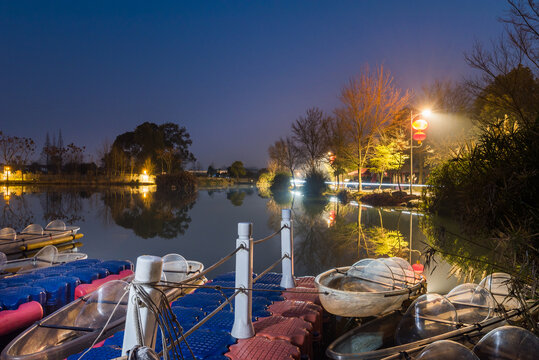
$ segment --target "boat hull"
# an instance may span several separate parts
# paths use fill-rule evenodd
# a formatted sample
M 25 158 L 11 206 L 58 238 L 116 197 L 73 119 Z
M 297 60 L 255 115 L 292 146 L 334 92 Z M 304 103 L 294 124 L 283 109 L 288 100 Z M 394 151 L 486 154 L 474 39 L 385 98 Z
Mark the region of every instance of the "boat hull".
M 328 286 L 329 283 L 342 276 L 350 267 L 340 267 L 342 268 L 332 269 L 320 274 L 314 279 L 320 293 L 320 300 L 325 310 L 335 315 L 346 317 L 367 317 L 381 315 L 401 308 L 404 301 L 417 296 L 426 289 L 426 281 L 424 277 L 416 284 L 406 289 L 381 292 L 360 292 L 339 290 Z
M 378 359 L 391 360 L 402 359 L 403 352 L 409 356 L 413 356 L 420 352 L 426 345 L 439 340 L 451 340 L 459 342 L 466 346 L 471 347 L 485 334 L 496 328 L 507 324 L 507 320 L 521 321 L 519 310 L 510 310 L 503 316 L 497 316 L 477 324 L 465 326 L 458 329 L 425 339 L 399 345 L 395 341 L 395 334 L 398 325 L 403 316 L 399 310 L 377 318 L 349 331 L 334 341 L 325 351 L 328 358 L 339 360 L 373 360 Z M 537 310 L 537 305 L 529 310 L 534 314 Z
M 110 323 L 99 337 L 100 329 L 93 331 L 87 331 L 64 329 L 56 329 L 44 327 L 35 324 L 23 332 L 6 347 L 0 356 L 0 360 L 43 360 L 64 359 L 89 347 L 95 342 L 102 341 L 125 327 L 125 316 Z M 46 325 L 55 324 L 74 324 L 77 317 L 84 305 L 83 298 L 79 298 L 39 322 Z M 196 285 L 202 285 L 206 280 L 203 276 L 186 285 L 183 289 L 175 288 L 163 288 L 169 300 L 175 299 L 196 289 L 195 287 L 189 287 L 189 284 Z M 191 271 L 196 271 L 195 276 L 202 271 L 204 267 L 202 263 L 195 261 L 188 261 Z

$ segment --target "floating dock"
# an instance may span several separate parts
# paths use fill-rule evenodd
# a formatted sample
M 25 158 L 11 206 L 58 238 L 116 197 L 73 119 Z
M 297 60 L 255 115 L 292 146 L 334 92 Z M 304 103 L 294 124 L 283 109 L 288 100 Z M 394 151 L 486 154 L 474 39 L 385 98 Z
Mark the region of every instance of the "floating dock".
M 234 321 L 233 305 L 229 304 L 186 338 L 187 342 L 181 342 L 177 350 L 186 359 L 210 360 L 230 360 L 251 359 L 255 360 L 302 359 L 312 359 L 314 352 L 322 338 L 323 309 L 320 304 L 314 282 L 314 277 L 304 277 L 296 278 L 297 287 L 288 290 L 279 286 L 282 275 L 270 272 L 261 276 L 253 286 L 252 313 L 255 336 L 247 339 L 236 339 L 231 334 Z M 183 329 L 187 331 L 222 304 L 226 303 L 228 298 L 234 291 L 235 273 L 228 273 L 216 277 L 205 286 L 173 302 L 171 306 Z M 121 357 L 124 332 L 122 331 L 88 351 L 82 359 L 112 359 Z M 155 351 L 162 352 L 161 336 L 158 331 Z M 67 360 L 78 360 L 82 353 L 70 356 Z

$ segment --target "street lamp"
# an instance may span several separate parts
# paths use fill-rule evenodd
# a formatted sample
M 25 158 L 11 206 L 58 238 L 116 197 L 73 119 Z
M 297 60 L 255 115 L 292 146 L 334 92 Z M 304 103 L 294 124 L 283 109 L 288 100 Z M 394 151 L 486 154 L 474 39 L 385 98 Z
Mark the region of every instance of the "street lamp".
M 413 140 L 418 141 L 419 145 L 418 147 L 421 146 L 421 142 L 426 138 L 426 134 L 423 131 L 427 129 L 429 123 L 425 120 L 420 118 L 414 121 L 414 119 L 421 115 L 424 116 L 429 116 L 432 112 L 428 109 L 421 111 L 421 113 L 414 114 L 411 110 L 410 113 L 411 117 L 410 118 L 410 176 L 409 180 L 410 188 L 410 195 L 412 195 L 413 175 Z M 413 132 L 414 130 L 418 131 L 414 134 Z

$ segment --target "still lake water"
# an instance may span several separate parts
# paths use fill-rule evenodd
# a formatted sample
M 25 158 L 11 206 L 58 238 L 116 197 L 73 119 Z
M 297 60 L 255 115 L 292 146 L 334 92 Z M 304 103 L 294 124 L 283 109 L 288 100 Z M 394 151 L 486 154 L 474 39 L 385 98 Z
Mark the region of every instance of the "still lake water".
M 419 226 L 421 215 L 404 211 L 374 208 L 353 202 L 346 205 L 340 204 L 335 197 L 317 201 L 307 201 L 298 193 L 286 194 L 278 198 L 264 197 L 253 186 L 241 186 L 226 189 L 199 190 L 197 195 L 188 199 L 156 192 L 154 187 L 75 188 L 41 187 L 4 187 L 0 199 L 1 216 L 0 227 L 12 227 L 19 231 L 32 222 L 45 226 L 49 221 L 60 219 L 69 224 L 79 225 L 84 236 L 80 241 L 84 245 L 79 249 L 93 258 L 108 259 L 128 259 L 135 262 L 138 255 L 149 254 L 161 256 L 170 253 L 178 253 L 189 259 L 201 261 L 208 267 L 236 248 L 237 222 L 253 222 L 253 239 L 262 238 L 280 229 L 280 213 L 282 208 L 291 208 L 294 225 L 295 275 L 314 275 L 333 267 L 350 265 L 361 258 L 388 255 L 399 255 L 415 262 L 426 247 L 426 239 Z M 429 291 L 445 293 L 458 283 L 458 279 L 448 276 L 451 266 L 438 258 L 434 272 L 426 271 Z M 277 237 L 254 247 L 254 267 L 256 272 L 260 272 L 280 258 L 280 241 Z M 233 258 L 217 269 L 213 275 L 234 270 Z

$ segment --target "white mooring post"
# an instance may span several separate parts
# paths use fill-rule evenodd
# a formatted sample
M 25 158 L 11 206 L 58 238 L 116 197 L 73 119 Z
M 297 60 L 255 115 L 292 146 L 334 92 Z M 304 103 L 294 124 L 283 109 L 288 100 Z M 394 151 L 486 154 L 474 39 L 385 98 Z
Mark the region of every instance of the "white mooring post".
M 122 349 L 122 356 L 125 356 L 127 352 L 136 345 L 144 345 L 154 348 L 157 328 L 157 322 L 155 317 L 152 312 L 145 307 L 139 306 L 135 303 L 136 299 L 136 295 L 133 287 L 130 291 L 127 310 L 124 339 Z M 137 257 L 135 276 L 135 281 L 145 283 L 157 283 L 161 278 L 163 263 L 162 258 L 156 256 L 146 255 Z M 161 294 L 150 285 L 143 285 L 143 287 L 150 296 L 154 302 L 158 303 L 160 295 Z M 140 344 L 137 338 L 137 310 L 139 313 L 139 317 L 141 328 L 141 336 L 143 344 Z
M 236 261 L 235 288 L 241 288 L 252 289 L 253 251 L 252 223 L 238 223 L 238 238 L 236 242 L 236 247 L 245 247 L 236 253 Z M 234 338 L 243 339 L 250 338 L 255 334 L 252 322 L 252 290 L 239 293 L 235 298 L 234 315 L 234 322 L 231 334 Z
M 281 230 L 281 256 L 289 255 L 282 260 L 282 277 L 281 281 L 280 286 L 286 288 L 292 288 L 296 287 L 294 276 L 294 265 L 293 242 L 293 227 L 291 217 L 291 209 L 282 209 L 282 216 L 281 227 L 287 226 Z

